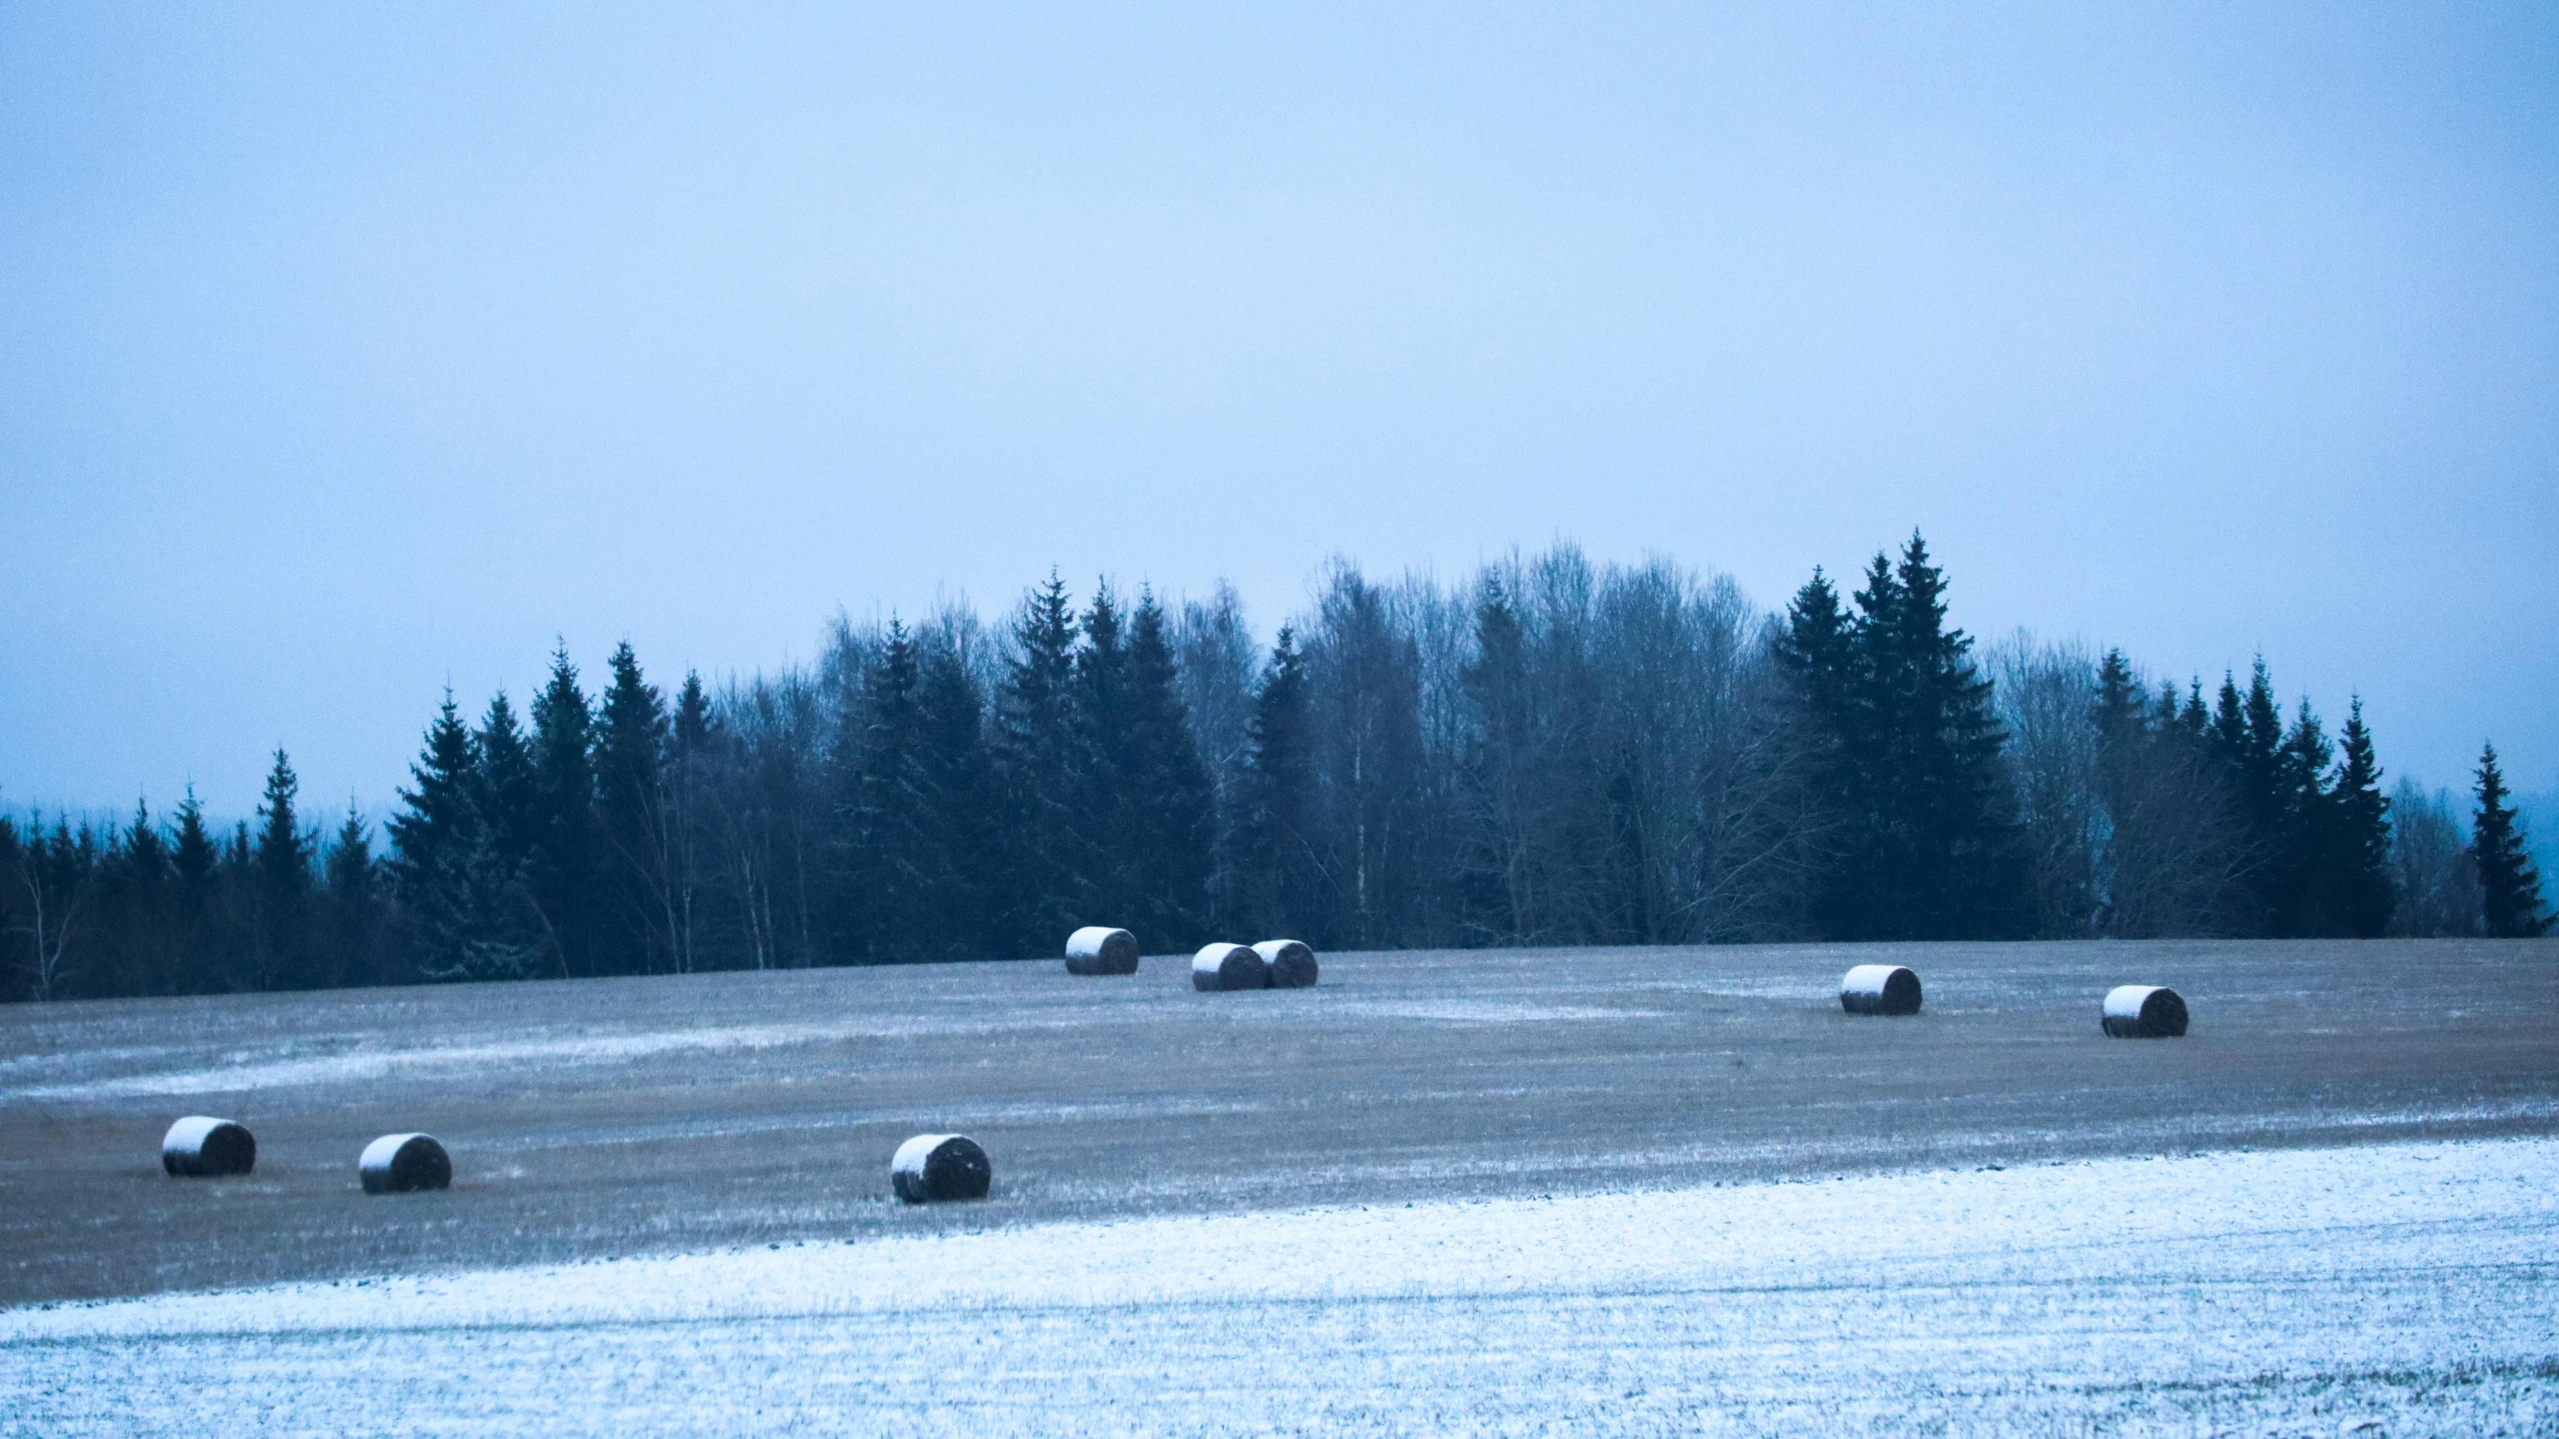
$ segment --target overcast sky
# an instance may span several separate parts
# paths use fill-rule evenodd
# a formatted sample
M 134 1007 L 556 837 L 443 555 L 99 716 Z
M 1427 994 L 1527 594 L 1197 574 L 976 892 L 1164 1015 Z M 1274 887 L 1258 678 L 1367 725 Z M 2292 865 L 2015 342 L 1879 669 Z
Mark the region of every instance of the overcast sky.
M 624 636 L 662 682 L 805 660 L 830 612 L 922 611 L 946 595 L 998 610 L 1049 568 L 1195 594 L 1230 576 L 1266 636 L 1328 555 L 1451 574 L 1510 547 L 1573 538 L 1604 559 L 1660 554 L 1734 574 L 1763 605 L 1920 527 L 1950 572 L 1958 623 L 2121 645 L 2157 672 L 2213 678 L 2263 651 L 2288 702 L 2306 691 L 2334 727 L 2359 690 L 2391 771 L 2458 785 L 2486 735 L 2525 789 L 2559 787 L 2559 6 L 1897 6 L 1811 19 L 1804 8 L 1391 6 L 725 7 L 717 12 L 259 4 L 0 8 L 0 807 L 172 805 L 190 779 L 217 813 L 247 814 L 273 747 L 292 751 L 310 807 L 389 803 L 446 684 L 475 712 L 497 684 L 528 693 L 558 635 L 592 676 Z

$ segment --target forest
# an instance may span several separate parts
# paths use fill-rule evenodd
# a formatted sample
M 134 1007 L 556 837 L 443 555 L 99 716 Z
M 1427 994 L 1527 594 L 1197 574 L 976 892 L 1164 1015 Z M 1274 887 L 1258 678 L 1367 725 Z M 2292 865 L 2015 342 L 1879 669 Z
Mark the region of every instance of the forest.
M 1950 623 L 1946 578 L 1916 534 L 1847 589 L 1818 570 L 1778 613 L 1676 563 L 1596 564 L 1570 545 L 1494 563 L 1453 584 L 1418 575 L 1382 583 L 1339 561 L 1265 648 L 1231 587 L 1173 606 L 1102 583 L 1079 598 L 1054 573 L 991 624 L 965 606 L 875 624 L 836 619 L 816 664 L 721 682 L 652 683 L 629 643 L 614 649 L 592 695 L 564 646 L 523 708 L 502 691 L 470 711 L 447 694 L 386 824 L 305 816 L 288 753 L 277 751 L 255 821 L 212 824 L 190 794 L 169 816 L 0 815 L 0 971 L 8 998 L 37 999 L 1053 956 L 1078 924 L 1127 926 L 1151 954 L 1286 933 L 1325 949 L 1916 939 L 2538 935 L 2551 923 L 2493 748 L 2483 752 L 2469 806 L 2402 782 L 2392 794 L 2358 702 L 2333 736 L 2305 697 L 2286 708 L 2263 659 L 2217 683 L 2148 675 L 2124 655 L 2018 636 L 1982 645 Z

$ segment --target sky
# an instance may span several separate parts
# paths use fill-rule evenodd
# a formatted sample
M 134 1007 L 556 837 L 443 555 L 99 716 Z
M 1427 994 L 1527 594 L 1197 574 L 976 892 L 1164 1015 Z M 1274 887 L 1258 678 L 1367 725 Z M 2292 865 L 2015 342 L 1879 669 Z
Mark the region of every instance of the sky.
M 1956 623 L 2120 646 L 2157 674 L 2213 679 L 2263 653 L 2287 702 L 2306 694 L 2334 728 L 2359 694 L 2391 774 L 2458 786 L 2489 736 L 2520 789 L 2559 789 L 2559 9 L 2546 6 L 1375 6 L 117 6 L 0 7 L 0 808 L 172 806 L 190 783 L 215 814 L 249 814 L 273 749 L 291 751 L 307 809 L 389 805 L 446 686 L 473 712 L 501 684 L 523 699 L 561 641 L 592 679 L 623 638 L 662 683 L 807 661 L 829 615 L 1005 607 L 1048 570 L 1181 596 L 1231 579 L 1266 637 L 1330 557 L 1444 575 L 1554 540 L 1731 573 L 1764 606 L 1919 529 L 1950 574 Z

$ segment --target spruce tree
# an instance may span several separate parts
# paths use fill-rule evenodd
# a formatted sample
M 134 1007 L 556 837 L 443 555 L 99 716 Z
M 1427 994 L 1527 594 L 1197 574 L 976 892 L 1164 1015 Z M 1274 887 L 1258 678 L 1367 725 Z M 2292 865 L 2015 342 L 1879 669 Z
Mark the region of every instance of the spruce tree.
M 1198 753 L 1179 691 L 1175 658 L 1164 613 L 1149 591 L 1142 590 L 1125 651 L 1123 708 L 1115 746 L 1120 757 L 1123 805 L 1119 818 L 1130 858 L 1133 910 L 1146 930 L 1177 951 L 1205 942 L 1214 817 L 1211 775 Z
M 1053 952 L 1075 926 L 1112 920 L 1093 912 L 1093 899 L 1085 880 L 1088 825 L 1080 810 L 1084 730 L 1077 713 L 1076 658 L 1077 621 L 1066 589 L 1054 571 L 1048 581 L 1028 594 L 1011 628 L 1012 645 L 998 697 L 993 745 L 1006 837 L 1004 871 L 1012 878 L 1000 903 L 998 928 L 1007 949 L 1024 954 Z
M 539 801 L 533 752 L 503 688 L 495 693 L 473 740 L 472 802 L 485 829 L 484 842 L 498 881 L 510 887 L 523 881 L 538 834 Z
M 1311 700 L 1304 660 L 1291 627 L 1281 627 L 1257 692 L 1249 729 L 1249 754 L 1244 786 L 1247 812 L 1240 839 L 1251 880 L 1246 898 L 1250 914 L 1260 929 L 1284 936 L 1314 935 L 1321 911 L 1320 887 L 1313 859 L 1314 768 Z
M 663 771 L 668 724 L 661 692 L 646 682 L 631 645 L 624 640 L 610 657 L 611 681 L 601 699 L 594 760 L 605 911 L 598 935 L 598 972 L 637 973 L 672 967 L 675 928 L 667 802 Z
M 380 949 L 379 874 L 372 851 L 370 830 L 353 800 L 325 858 L 324 878 L 329 920 L 325 930 L 327 960 L 319 979 L 326 984 L 378 984 L 392 982 L 393 976 L 385 972 Z
M 1004 951 L 989 919 L 994 900 L 1009 880 L 994 867 L 1000 854 L 994 791 L 985 738 L 985 696 L 952 637 L 946 633 L 923 642 L 915 694 L 915 776 L 919 790 L 930 798 L 927 892 L 928 936 L 924 957 L 935 959 L 986 959 Z
M 305 943 L 311 875 L 312 846 L 299 827 L 294 805 L 299 782 L 282 747 L 277 749 L 258 812 L 262 823 L 256 850 L 256 904 L 257 987 L 305 987 L 313 981 L 305 969 L 309 946 Z
M 184 892 L 198 905 L 213 883 L 218 861 L 217 847 L 204 823 L 200 804 L 189 782 L 179 809 L 171 849 L 171 864 Z
M 866 721 L 860 746 L 852 823 L 853 926 L 849 938 L 853 958 L 864 963 L 902 962 L 927 957 L 922 951 L 932 932 L 934 871 L 939 868 L 933 849 L 931 799 L 921 783 L 921 726 L 917 702 L 920 668 L 912 636 L 893 615 L 884 642 L 864 677 Z
M 1805 902 L 1807 920 L 1815 933 L 1834 938 L 1862 937 L 1867 931 L 1868 877 L 1877 858 L 1868 766 L 1872 747 L 1872 724 L 1856 631 L 1833 584 L 1818 567 L 1790 603 L 1773 652 L 1793 703 L 1789 736 L 1808 801 L 1812 865 Z M 1887 588 L 1893 583 L 1888 571 L 1870 583 Z
M 598 869 L 592 713 L 564 644 L 554 651 L 549 679 L 533 701 L 535 796 L 530 895 L 559 973 L 569 976 L 594 973 L 598 911 L 595 896 Z
M 670 754 L 676 759 L 686 759 L 701 753 L 711 744 L 717 729 L 717 720 L 698 672 L 688 670 L 674 709 Z
M 1995 711 L 1993 686 L 1971 659 L 1971 637 L 1947 624 L 1944 573 L 1930 563 L 1923 539 L 1915 531 L 1895 569 L 1898 608 L 1861 621 L 1861 635 L 1874 650 L 1869 664 L 1882 680 L 1876 702 L 1890 736 L 1885 751 L 1896 761 L 1887 781 L 1887 826 L 1912 938 L 2006 938 L 2025 928 L 2023 850 L 2001 755 L 2007 734 Z M 1867 632 L 1890 621 L 1887 635 Z
M 2494 938 L 2536 938 L 2552 927 L 2553 917 L 2545 911 L 2538 872 L 2529 857 L 2517 810 L 2507 802 L 2509 796 L 2492 743 L 2484 747 L 2476 777 L 2473 854 L 2481 886 L 2485 929 Z
M 2341 763 L 2328 803 L 2332 842 L 2328 881 L 2333 890 L 2327 908 L 2345 935 L 2375 939 L 2388 931 L 2397 899 L 2391 864 L 2390 800 L 2380 792 L 2382 772 L 2369 729 L 2362 720 L 2360 697 L 2354 697 L 2341 739 Z
M 399 896 L 417 971 L 428 979 L 476 978 L 482 956 L 478 947 L 484 939 L 477 887 L 486 838 L 477 805 L 476 744 L 448 690 L 437 716 L 426 731 L 421 754 L 411 767 L 413 787 L 398 791 L 404 808 L 387 823 L 395 855 L 389 867 Z
M 2275 849 L 2271 934 L 2281 937 L 2336 937 L 2343 930 L 2330 902 L 2334 888 L 2332 868 L 2337 842 L 2334 801 L 2327 782 L 2334 754 L 2320 722 L 2305 697 L 2277 755 Z

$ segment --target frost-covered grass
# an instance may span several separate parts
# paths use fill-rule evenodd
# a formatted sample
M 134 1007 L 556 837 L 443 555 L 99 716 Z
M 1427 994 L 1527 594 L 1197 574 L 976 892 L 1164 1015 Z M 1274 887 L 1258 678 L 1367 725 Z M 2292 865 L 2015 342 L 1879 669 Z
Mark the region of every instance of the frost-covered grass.
M 2522 1139 L 2053 1164 L 1763 1184 L 1056 1224 L 0 1311 L 0 1392 L 16 1396 L 0 1433 L 443 1432 L 764 1434 L 842 1428 L 866 1432 L 1861 1431 L 2549 1433 L 2559 1421 L 2559 1140 Z

